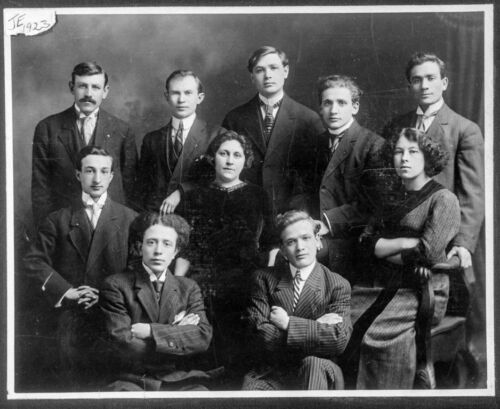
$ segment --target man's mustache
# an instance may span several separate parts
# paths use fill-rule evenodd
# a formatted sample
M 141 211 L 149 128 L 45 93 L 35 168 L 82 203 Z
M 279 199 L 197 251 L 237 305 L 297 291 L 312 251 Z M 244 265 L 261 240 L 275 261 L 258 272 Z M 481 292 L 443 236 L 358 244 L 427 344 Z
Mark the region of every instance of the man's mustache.
M 89 97 L 84 97 L 79 100 L 79 102 L 88 102 L 96 104 L 96 102 L 93 98 Z

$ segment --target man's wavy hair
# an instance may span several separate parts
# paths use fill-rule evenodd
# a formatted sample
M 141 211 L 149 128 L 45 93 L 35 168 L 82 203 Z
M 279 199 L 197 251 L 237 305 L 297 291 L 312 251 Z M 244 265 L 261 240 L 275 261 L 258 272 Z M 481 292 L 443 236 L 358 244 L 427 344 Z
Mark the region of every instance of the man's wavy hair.
M 313 229 L 314 234 L 319 233 L 320 229 L 320 224 L 315 222 L 313 218 L 306 212 L 301 210 L 291 210 L 281 214 L 279 214 L 276 219 L 276 231 L 279 237 L 281 237 L 282 232 L 289 226 L 300 221 L 308 221 L 311 225 Z
M 442 145 L 431 138 L 428 134 L 418 130 L 415 128 L 402 128 L 398 129 L 395 129 L 389 136 L 383 148 L 383 155 L 388 165 L 394 167 L 393 160 L 395 147 L 398 141 L 402 136 L 413 142 L 417 142 L 419 147 L 423 154 L 425 163 L 424 170 L 427 176 L 432 177 L 440 173 L 445 167 L 449 159 L 449 153 L 445 151 Z
M 156 212 L 145 212 L 138 215 L 131 224 L 129 238 L 129 245 L 135 245 L 139 242 L 142 243 L 146 230 L 153 225 L 160 225 L 170 227 L 175 230 L 177 234 L 176 249 L 181 250 L 186 248 L 189 243 L 190 230 L 191 230 L 190 226 L 186 220 L 180 216 L 175 214 L 168 214 L 162 215 Z

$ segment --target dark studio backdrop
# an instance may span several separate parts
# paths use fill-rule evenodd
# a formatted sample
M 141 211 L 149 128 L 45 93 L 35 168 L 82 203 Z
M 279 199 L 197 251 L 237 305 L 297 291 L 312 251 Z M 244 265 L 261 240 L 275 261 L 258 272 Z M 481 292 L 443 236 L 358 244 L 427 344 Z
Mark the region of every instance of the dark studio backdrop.
M 376 13 L 335 14 L 128 15 L 58 15 L 56 24 L 49 32 L 33 37 L 11 37 L 12 61 L 12 91 L 14 156 L 15 216 L 16 232 L 26 232 L 31 230 L 31 152 L 33 133 L 37 122 L 49 115 L 67 109 L 73 102 L 68 86 L 72 69 L 79 62 L 93 60 L 102 66 L 110 75 L 110 92 L 103 105 L 104 109 L 130 123 L 136 132 L 138 150 L 145 133 L 163 126 L 169 118 L 163 93 L 166 76 L 175 69 L 193 69 L 204 82 L 206 97 L 198 112 L 211 124 L 219 124 L 230 109 L 248 100 L 256 93 L 245 66 L 251 52 L 262 45 L 272 45 L 285 50 L 290 60 L 290 74 L 285 87 L 287 94 L 317 111 L 316 81 L 319 76 L 338 73 L 354 76 L 364 91 L 358 120 L 367 127 L 379 132 L 391 117 L 414 108 L 414 104 L 409 96 L 404 71 L 409 56 L 416 50 L 433 51 L 448 63 L 450 83 L 444 99 L 455 111 L 476 122 L 484 129 L 483 79 L 484 65 L 484 26 L 482 13 Z M 17 234 L 17 261 L 22 252 L 24 235 Z

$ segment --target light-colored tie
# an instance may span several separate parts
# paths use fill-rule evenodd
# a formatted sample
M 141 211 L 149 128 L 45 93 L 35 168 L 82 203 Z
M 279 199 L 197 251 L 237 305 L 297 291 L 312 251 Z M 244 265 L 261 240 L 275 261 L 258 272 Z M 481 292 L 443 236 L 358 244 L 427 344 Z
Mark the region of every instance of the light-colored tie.
M 161 297 L 161 294 L 163 286 L 163 282 L 158 280 L 155 280 L 153 283 L 155 289 L 157 301 L 159 301 Z
M 426 124 L 426 120 L 436 116 L 438 111 L 436 111 L 429 114 L 423 115 L 425 114 L 417 114 L 416 128 L 420 131 L 425 132 L 427 131 L 428 127 Z
M 302 280 L 300 272 L 300 270 L 297 270 L 294 280 L 294 293 L 293 308 L 295 309 L 297 305 L 300 295 L 300 284 Z
M 84 139 L 86 145 L 88 145 L 92 137 L 93 131 L 92 120 L 90 116 L 85 116 L 80 118 L 81 124 L 81 132 Z
M 99 216 L 99 214 L 101 207 L 98 203 L 93 203 L 92 208 L 92 214 L 91 223 L 94 229 L 96 228 L 98 222 Z

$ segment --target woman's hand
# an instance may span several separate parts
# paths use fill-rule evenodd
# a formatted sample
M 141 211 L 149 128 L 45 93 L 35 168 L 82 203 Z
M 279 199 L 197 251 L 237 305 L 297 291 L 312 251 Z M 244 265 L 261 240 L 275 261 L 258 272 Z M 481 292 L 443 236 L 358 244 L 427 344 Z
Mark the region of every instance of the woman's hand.
M 415 273 L 421 281 L 425 281 L 424 282 L 430 279 L 431 275 L 432 274 L 430 269 L 422 266 L 417 266 L 419 267 L 415 267 L 414 271 Z

